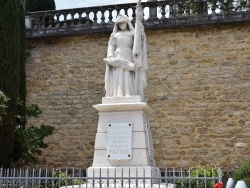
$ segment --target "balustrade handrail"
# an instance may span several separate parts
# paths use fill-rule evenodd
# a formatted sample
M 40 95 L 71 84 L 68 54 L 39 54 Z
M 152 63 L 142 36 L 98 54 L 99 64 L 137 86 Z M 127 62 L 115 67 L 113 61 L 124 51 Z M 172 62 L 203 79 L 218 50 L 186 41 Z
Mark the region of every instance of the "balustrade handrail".
M 27 38 L 75 34 L 99 32 L 110 32 L 117 15 L 121 11 L 129 16 L 132 22 L 135 20 L 135 16 L 136 3 L 128 3 L 126 4 L 107 5 L 101 6 L 87 7 L 71 9 L 30 12 L 26 13 L 26 34 Z M 145 28 L 156 28 L 170 26 L 186 25 L 193 24 L 200 24 L 220 22 L 241 21 L 250 21 L 250 7 L 249 0 L 247 0 L 244 6 L 233 0 L 228 4 L 224 4 L 224 0 L 215 0 L 211 3 L 206 0 L 195 0 L 191 2 L 190 0 L 166 0 L 164 1 L 142 2 L 145 18 L 144 17 Z

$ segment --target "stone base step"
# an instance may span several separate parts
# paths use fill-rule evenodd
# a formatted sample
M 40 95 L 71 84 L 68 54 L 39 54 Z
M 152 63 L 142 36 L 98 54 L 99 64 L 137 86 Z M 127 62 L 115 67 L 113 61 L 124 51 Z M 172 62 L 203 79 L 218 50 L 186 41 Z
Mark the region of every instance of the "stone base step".
M 174 184 L 168 184 L 162 183 L 160 184 L 107 184 L 109 185 L 105 184 L 97 184 L 93 185 L 89 184 L 76 185 L 72 186 L 64 186 L 60 188 L 175 188 Z

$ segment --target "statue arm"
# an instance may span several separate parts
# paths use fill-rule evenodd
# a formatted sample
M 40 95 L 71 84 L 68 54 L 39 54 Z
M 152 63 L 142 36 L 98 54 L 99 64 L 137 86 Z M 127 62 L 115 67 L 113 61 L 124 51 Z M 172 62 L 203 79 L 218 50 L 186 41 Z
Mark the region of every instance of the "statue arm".
M 114 56 L 115 46 L 115 40 L 113 34 L 111 34 L 108 44 L 107 58 L 109 59 L 110 58 Z

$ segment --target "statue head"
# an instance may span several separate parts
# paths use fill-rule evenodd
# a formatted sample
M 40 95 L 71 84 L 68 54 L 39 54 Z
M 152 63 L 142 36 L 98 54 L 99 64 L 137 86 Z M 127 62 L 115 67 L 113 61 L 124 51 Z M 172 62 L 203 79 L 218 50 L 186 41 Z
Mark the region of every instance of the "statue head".
M 126 22 L 127 23 L 131 21 L 129 20 L 128 16 L 120 14 L 119 13 L 116 19 L 116 20 L 115 24 L 116 23 Z
M 134 31 L 134 27 L 132 26 L 131 22 L 128 17 L 129 16 L 119 14 L 116 19 L 116 20 L 113 31 L 115 33 L 119 31 L 123 30 L 125 29 L 119 28 L 124 26 L 118 26 L 122 24 L 124 25 L 125 22 L 126 26 L 126 30 L 133 31 Z

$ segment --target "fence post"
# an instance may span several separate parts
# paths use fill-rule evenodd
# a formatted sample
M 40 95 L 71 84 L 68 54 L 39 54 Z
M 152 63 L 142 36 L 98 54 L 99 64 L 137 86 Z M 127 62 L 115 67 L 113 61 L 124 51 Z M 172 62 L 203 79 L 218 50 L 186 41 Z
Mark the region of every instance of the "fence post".
M 188 175 L 189 179 L 189 188 L 191 188 L 191 179 L 190 181 L 191 173 L 191 168 L 189 167 Z
M 32 174 L 32 178 L 35 178 L 34 169 L 33 167 Z M 34 180 L 34 179 L 32 179 L 32 186 L 33 188 Z
M 130 172 L 131 174 L 130 170 L 130 166 L 129 168 L 129 173 L 128 171 L 129 175 L 129 181 L 128 179 L 129 187 L 130 188 L 131 178 L 130 179 L 131 175 Z
M 25 187 L 28 187 L 28 176 L 29 172 L 28 168 L 26 168 L 25 175 Z
M 0 188 L 2 188 L 3 183 L 2 176 L 3 172 L 3 168 L 0 168 Z
M 122 166 L 121 179 L 121 187 L 123 187 L 123 183 L 124 179 L 123 180 L 124 175 L 123 172 L 123 168 Z
M 38 184 L 40 188 L 41 185 L 41 171 L 42 171 L 40 167 L 38 177 Z
M 220 167 L 218 167 L 218 170 L 219 182 L 223 181 L 222 180 L 222 172 Z
M 101 188 L 102 187 L 101 180 L 102 182 L 101 175 L 102 177 L 101 172 L 101 168 L 100 166 L 99 177 L 99 187 Z
M 203 171 L 204 175 L 204 179 L 205 183 L 204 181 L 205 185 L 205 188 L 207 188 L 207 183 L 206 172 L 206 168 L 204 167 Z
M 145 184 L 146 180 L 145 175 L 145 168 L 143 166 L 143 187 L 145 188 Z
M 246 5 L 246 11 L 250 11 L 250 0 L 247 0 Z
M 115 174 L 114 179 L 114 187 L 116 188 L 116 167 L 114 173 L 115 173 L 114 176 Z
M 199 187 L 199 183 L 198 174 L 198 170 L 196 166 L 196 183 L 197 187 Z
M 159 188 L 160 188 L 161 180 L 161 172 L 159 168 L 158 175 L 158 182 Z

